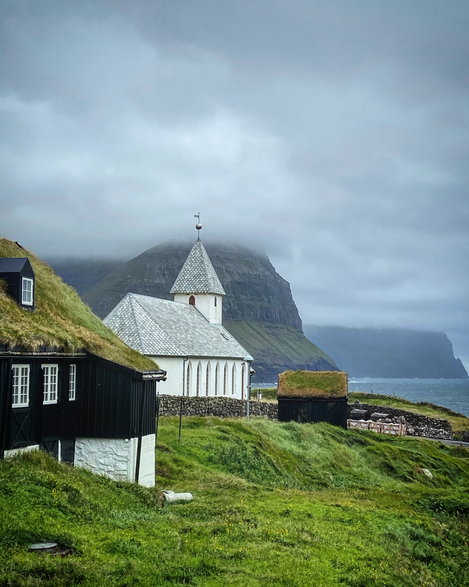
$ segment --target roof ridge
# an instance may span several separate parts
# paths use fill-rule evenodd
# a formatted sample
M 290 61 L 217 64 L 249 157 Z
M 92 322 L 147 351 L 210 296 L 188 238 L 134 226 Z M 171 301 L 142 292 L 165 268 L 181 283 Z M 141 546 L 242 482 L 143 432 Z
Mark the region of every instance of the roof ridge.
M 134 323 L 137 333 L 138 338 L 140 343 L 140 347 L 142 354 L 144 351 L 144 347 L 141 335 L 136 316 L 135 315 L 135 311 L 132 302 L 134 298 L 136 303 L 143 309 L 141 305 L 138 301 L 138 300 L 133 297 L 136 295 L 130 292 L 126 295 L 128 295 L 130 299 L 130 306 Z

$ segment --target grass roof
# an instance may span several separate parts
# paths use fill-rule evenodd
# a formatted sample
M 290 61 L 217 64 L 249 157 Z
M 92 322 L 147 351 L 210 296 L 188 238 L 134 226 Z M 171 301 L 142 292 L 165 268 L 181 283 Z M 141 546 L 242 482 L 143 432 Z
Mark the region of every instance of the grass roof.
M 0 343 L 13 347 L 21 347 L 29 351 L 36 351 L 43 347 L 54 347 L 66 352 L 75 352 L 86 350 L 107 359 L 135 369 L 149 370 L 158 368 L 152 360 L 131 349 L 112 332 L 82 301 L 74 289 L 64 283 L 49 266 L 32 254 L 15 243 L 0 237 L 0 257 L 28 257 L 35 273 L 35 310 L 32 312 L 19 306 L 8 294 L 5 282 L 0 279 Z
M 298 397 L 305 398 L 314 397 L 335 398 L 347 396 L 348 388 L 348 382 L 347 373 L 336 371 L 307 371 L 299 370 L 297 371 L 285 371 L 279 375 L 278 390 L 278 397 Z

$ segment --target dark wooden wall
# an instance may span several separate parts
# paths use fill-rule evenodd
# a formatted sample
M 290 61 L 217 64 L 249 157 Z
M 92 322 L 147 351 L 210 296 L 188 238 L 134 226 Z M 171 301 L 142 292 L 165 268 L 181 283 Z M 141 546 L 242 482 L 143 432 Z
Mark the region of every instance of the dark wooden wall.
M 64 357 L 23 355 L 12 358 L 7 356 L 0 357 L 0 451 L 37 444 L 55 454 L 58 440 L 70 444 L 76 437 L 93 438 L 128 438 L 155 433 L 156 397 L 155 381 L 143 381 L 141 373 L 92 355 L 84 357 Z M 30 364 L 30 401 L 28 407 L 11 408 L 12 389 L 11 364 Z M 56 404 L 43 404 L 43 372 L 41 364 L 58 364 L 58 400 Z M 77 365 L 77 378 L 76 401 L 68 400 L 69 367 L 72 363 Z
M 283 422 L 294 421 L 302 423 L 325 422 L 347 428 L 347 397 L 334 399 L 326 398 L 282 398 L 278 397 L 278 419 Z

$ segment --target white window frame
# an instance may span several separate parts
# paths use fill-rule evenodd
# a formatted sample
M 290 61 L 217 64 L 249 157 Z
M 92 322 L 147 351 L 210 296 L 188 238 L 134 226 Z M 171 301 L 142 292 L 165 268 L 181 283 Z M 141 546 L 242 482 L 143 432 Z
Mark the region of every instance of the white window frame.
M 30 278 L 22 277 L 22 291 L 21 296 L 22 300 L 22 304 L 32 306 L 34 297 L 34 280 Z
M 58 370 L 59 372 L 58 364 L 51 364 L 49 363 L 41 365 L 43 372 L 44 379 L 43 390 L 43 405 L 56 404 L 58 401 Z M 55 368 L 55 379 L 53 372 Z
M 76 399 L 76 393 L 77 373 L 76 364 L 70 364 L 69 367 L 69 380 L 68 397 L 69 401 L 75 401 Z
M 12 408 L 29 407 L 29 395 L 30 373 L 30 364 L 12 364 L 12 385 L 13 389 L 12 394 Z

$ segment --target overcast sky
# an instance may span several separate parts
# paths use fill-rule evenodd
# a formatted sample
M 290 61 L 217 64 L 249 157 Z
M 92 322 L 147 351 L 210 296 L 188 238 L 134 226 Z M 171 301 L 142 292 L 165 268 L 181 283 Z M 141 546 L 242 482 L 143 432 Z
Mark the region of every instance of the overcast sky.
M 469 369 L 469 32 L 468 0 L 147 0 L 72 1 L 0 0 L 0 233 L 45 257 L 64 255 L 131 257 L 167 239 L 195 239 L 193 213 L 201 211 L 204 240 L 229 239 L 260 247 L 290 284 L 304 323 L 439 330 L 446 332 Z

